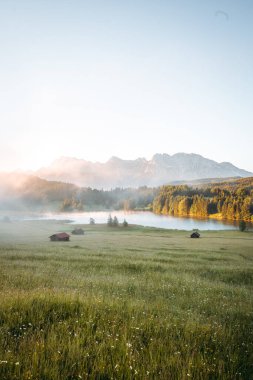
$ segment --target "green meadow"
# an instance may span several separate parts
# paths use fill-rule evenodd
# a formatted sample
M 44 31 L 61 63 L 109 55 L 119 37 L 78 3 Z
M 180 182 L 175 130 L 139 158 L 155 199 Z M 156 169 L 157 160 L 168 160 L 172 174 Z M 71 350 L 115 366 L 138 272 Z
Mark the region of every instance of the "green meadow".
M 37 380 L 122 379 L 135 379 L 194 380 L 211 379 L 216 380 L 253 379 L 253 233 L 234 231 L 203 231 L 200 239 L 189 239 L 189 232 L 140 227 L 136 226 L 112 228 L 100 225 L 85 226 L 85 236 L 71 236 L 70 242 L 50 242 L 48 236 L 58 231 L 71 232 L 73 226 L 55 221 L 32 221 L 26 222 L 0 223 L 0 380 L 29 379 Z

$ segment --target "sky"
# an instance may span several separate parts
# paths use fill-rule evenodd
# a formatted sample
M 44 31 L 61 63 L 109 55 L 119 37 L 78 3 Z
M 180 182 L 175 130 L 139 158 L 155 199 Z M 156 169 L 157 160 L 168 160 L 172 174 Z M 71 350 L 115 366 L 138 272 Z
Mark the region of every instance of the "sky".
M 78 157 L 88 160 L 106 162 L 112 155 L 127 159 L 142 157 L 149 159 L 156 153 L 174 154 L 178 152 L 197 153 L 219 162 L 228 161 L 253 173 L 253 0 L 77 0 L 0 0 L 0 170 L 32 170 L 48 165 L 54 160 L 62 156 Z

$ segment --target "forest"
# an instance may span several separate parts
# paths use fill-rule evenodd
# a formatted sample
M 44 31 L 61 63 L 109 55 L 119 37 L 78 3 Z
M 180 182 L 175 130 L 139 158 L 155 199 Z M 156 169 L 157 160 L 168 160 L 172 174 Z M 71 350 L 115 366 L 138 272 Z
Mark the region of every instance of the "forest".
M 152 203 L 159 190 L 158 188 L 149 188 L 145 186 L 137 188 L 117 188 L 108 190 L 79 187 L 72 184 L 55 181 L 48 181 L 35 176 L 12 175 L 6 176 L 0 175 L 0 209 L 5 210 L 18 210 L 22 211 L 27 210 L 40 212 L 55 211 L 66 212 L 98 210 L 152 210 Z
M 101 210 L 107 209 L 112 210 L 152 210 L 152 203 L 159 190 L 155 188 L 149 188 L 144 186 L 137 188 L 117 188 L 109 190 L 101 190 L 89 188 L 81 188 L 73 193 L 72 197 L 66 198 L 61 202 L 60 210 L 65 212 L 70 211 Z
M 211 217 L 223 219 L 253 221 L 253 177 L 226 180 L 214 183 L 199 182 L 191 185 L 184 184 L 168 185 L 157 188 L 150 188 L 146 186 L 135 188 L 118 188 L 107 190 L 102 189 L 82 188 L 71 184 L 54 181 L 49 181 L 33 176 L 14 176 L 10 178 L 2 178 L 0 193 L 0 210 L 28 210 L 42 212 L 52 211 L 61 212 L 115 210 L 149 210 L 159 214 L 180 216 Z
M 161 187 L 158 194 L 153 201 L 153 211 L 159 214 L 181 216 L 206 217 L 215 217 L 223 219 L 253 221 L 253 177 L 215 184 L 203 185 L 196 187 L 190 187 L 186 185 L 170 186 L 165 186 Z

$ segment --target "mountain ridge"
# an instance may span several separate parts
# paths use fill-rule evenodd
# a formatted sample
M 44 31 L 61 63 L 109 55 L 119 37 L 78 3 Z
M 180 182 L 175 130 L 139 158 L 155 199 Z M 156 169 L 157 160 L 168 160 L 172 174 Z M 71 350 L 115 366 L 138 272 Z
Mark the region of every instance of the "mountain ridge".
M 88 161 L 83 159 L 63 156 L 55 160 L 50 166 L 42 168 L 34 172 L 35 175 L 48 180 L 68 182 L 83 187 L 102 188 L 125 187 L 154 186 L 159 186 L 176 181 L 195 180 L 199 179 L 212 178 L 245 177 L 252 176 L 251 172 L 238 168 L 229 162 L 223 162 L 219 163 L 195 153 L 178 153 L 171 155 L 164 153 L 157 153 L 149 160 L 142 157 L 132 160 L 125 160 L 113 155 L 106 163 Z

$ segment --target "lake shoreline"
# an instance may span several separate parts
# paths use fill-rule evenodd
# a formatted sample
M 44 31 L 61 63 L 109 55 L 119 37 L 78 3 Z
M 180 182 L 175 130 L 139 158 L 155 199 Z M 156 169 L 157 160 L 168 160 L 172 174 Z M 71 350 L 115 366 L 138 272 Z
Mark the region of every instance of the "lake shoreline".
M 8 216 L 10 221 L 20 221 L 24 220 L 28 221 L 37 220 L 46 220 L 44 221 L 54 220 L 67 223 L 74 225 L 78 224 L 82 224 L 86 225 L 89 224 L 91 218 L 95 219 L 95 224 L 106 224 L 110 213 L 112 217 L 116 216 L 120 224 L 122 224 L 125 218 L 129 224 L 142 226 L 176 230 L 184 230 L 189 231 L 194 229 L 205 230 L 237 230 L 238 228 L 239 221 L 217 220 L 213 218 L 199 218 L 188 216 L 177 216 L 156 214 L 149 211 L 138 211 L 110 210 L 105 211 L 98 211 L 62 213 L 48 212 L 50 213 L 26 212 L 28 213 L 21 212 L 13 213 L 0 213 L 1 220 L 3 220 L 4 216 Z M 248 228 L 252 231 L 252 225 L 248 224 Z

